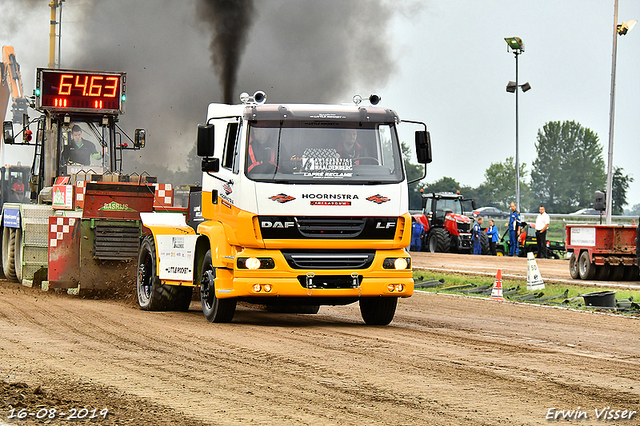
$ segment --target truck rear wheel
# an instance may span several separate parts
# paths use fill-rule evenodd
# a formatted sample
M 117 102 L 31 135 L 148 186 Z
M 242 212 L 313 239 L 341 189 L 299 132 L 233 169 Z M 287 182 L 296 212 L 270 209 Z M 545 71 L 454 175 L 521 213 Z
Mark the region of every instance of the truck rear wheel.
M 579 274 L 581 279 L 586 280 L 591 280 L 594 278 L 596 271 L 596 265 L 592 264 L 589 258 L 589 254 L 587 251 L 583 251 L 580 255 L 578 262 L 578 268 Z
M 359 304 L 362 317 L 367 325 L 388 325 L 393 320 L 397 305 L 397 297 L 379 297 L 377 298 L 361 298 Z
M 143 239 L 139 253 L 136 284 L 137 296 L 139 305 L 143 310 L 156 311 L 174 310 L 181 311 L 187 311 L 190 305 L 193 287 L 188 287 L 163 285 L 157 275 L 157 261 L 154 241 L 152 236 L 148 236 Z
M 441 228 L 436 228 L 431 231 L 429 235 L 428 248 L 431 253 L 440 252 L 449 252 L 451 247 L 451 239 L 449 233 L 445 229 Z
M 208 250 L 204 258 L 201 269 L 202 273 L 201 280 L 201 300 L 203 313 L 205 317 L 209 322 L 218 323 L 226 323 L 231 322 L 234 316 L 236 308 L 236 299 L 217 299 L 215 292 L 215 287 L 216 269 L 212 265 L 211 250 Z
M 23 232 L 19 227 L 15 231 L 15 236 L 14 257 L 15 259 L 14 266 L 16 278 L 18 282 L 22 283 L 23 278 L 22 259 Z
M 569 260 L 569 266 L 570 274 L 573 279 L 579 279 L 580 277 L 578 267 L 577 256 L 576 258 L 575 252 L 572 252 L 572 253 Z
M 11 281 L 16 281 L 17 279 L 15 269 L 15 228 L 4 227 L 3 231 L 2 248 L 2 262 L 3 270 L 6 278 Z

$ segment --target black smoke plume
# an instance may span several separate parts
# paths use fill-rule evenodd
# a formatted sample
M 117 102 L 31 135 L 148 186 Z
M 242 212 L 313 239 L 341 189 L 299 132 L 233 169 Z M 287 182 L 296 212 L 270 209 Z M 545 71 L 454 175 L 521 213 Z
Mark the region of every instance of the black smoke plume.
M 241 58 L 246 46 L 249 32 L 252 25 L 255 12 L 253 0 L 199 0 L 197 4 L 198 14 L 201 20 L 209 25 L 213 32 L 210 48 L 213 65 L 218 74 L 223 91 L 223 102 L 228 104 L 232 103 Z

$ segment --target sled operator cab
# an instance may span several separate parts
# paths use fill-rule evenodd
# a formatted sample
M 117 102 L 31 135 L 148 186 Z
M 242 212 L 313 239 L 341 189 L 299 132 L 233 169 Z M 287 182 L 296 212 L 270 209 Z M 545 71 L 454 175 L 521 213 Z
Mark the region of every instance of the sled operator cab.
M 201 223 L 195 228 L 161 219 L 161 214 L 142 215 L 143 222 L 154 234 L 149 253 L 141 252 L 140 264 L 146 274 L 139 274 L 138 298 L 143 309 L 170 306 L 170 302 L 156 299 L 155 295 L 168 294 L 154 289 L 159 286 L 200 286 L 204 315 L 212 322 L 232 321 L 237 301 L 262 304 L 271 309 L 315 313 L 320 305 L 339 305 L 359 302 L 363 318 L 367 324 L 388 324 L 393 318 L 398 298 L 413 295 L 411 259 L 406 249 L 410 244 L 411 220 L 408 211 L 408 185 L 397 127 L 402 123 L 395 111 L 374 105 L 380 99 L 372 96 L 370 105 L 266 104 L 263 91 L 251 96 L 243 94 L 239 105 L 209 104 L 206 123 L 198 126 L 197 150 L 202 162 Z M 431 162 L 430 140 L 424 122 L 408 122 L 424 127 L 414 133 L 418 161 L 423 164 Z

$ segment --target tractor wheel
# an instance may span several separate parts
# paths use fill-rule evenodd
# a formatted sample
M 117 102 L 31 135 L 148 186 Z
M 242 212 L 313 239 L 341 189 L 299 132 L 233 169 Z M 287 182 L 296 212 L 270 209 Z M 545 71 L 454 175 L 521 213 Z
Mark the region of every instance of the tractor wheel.
M 393 319 L 395 314 L 397 303 L 397 297 L 372 297 L 370 298 L 361 298 L 359 304 L 362 317 L 367 325 L 388 325 Z
M 179 286 L 163 285 L 157 275 L 157 263 L 155 244 L 152 236 L 148 236 L 143 239 L 140 250 L 138 261 L 136 287 L 139 306 L 144 310 L 155 311 L 164 311 L 168 310 L 187 311 L 190 305 L 193 287 L 185 287 Z
M 3 234 L 2 246 L 2 250 L 3 270 L 6 278 L 11 281 L 16 281 L 17 279 L 15 269 L 15 236 L 16 230 L 13 228 L 4 227 Z
M 569 260 L 569 266 L 570 274 L 573 279 L 579 279 L 580 277 L 577 259 L 577 258 L 574 251 L 572 253 Z
M 227 323 L 232 321 L 236 308 L 236 299 L 232 298 L 228 299 L 218 299 L 215 293 L 215 287 L 216 269 L 212 265 L 211 251 L 209 250 L 206 254 L 203 261 L 201 271 L 202 271 L 201 280 L 201 300 L 203 313 L 205 317 L 209 322 L 218 323 Z
M 596 273 L 596 265 L 592 263 L 589 258 L 589 255 L 587 251 L 583 251 L 580 256 L 578 260 L 578 268 L 579 274 L 581 279 L 586 280 L 592 280 Z
M 14 265 L 16 278 L 18 282 L 22 283 L 23 278 L 22 261 L 22 257 L 23 233 L 22 229 L 18 228 L 15 231 L 16 236 L 15 237 L 15 252 L 14 256 L 15 260 Z
M 624 272 L 625 272 L 624 265 L 615 265 L 617 266 L 612 266 L 611 269 L 609 279 L 612 281 L 621 281 L 623 280 Z
M 429 235 L 428 248 L 431 253 L 440 252 L 449 252 L 451 247 L 451 238 L 449 234 L 445 229 L 441 228 L 436 228 L 431 231 Z
M 481 245 L 481 254 L 484 255 L 489 255 L 491 254 L 489 240 L 488 242 L 488 237 L 486 233 L 481 233 L 481 237 L 480 241 Z
M 623 280 L 628 281 L 633 281 L 638 280 L 639 275 L 639 271 L 638 266 L 634 265 L 632 266 L 625 266 Z
M 609 275 L 612 270 L 611 266 L 609 264 L 605 264 L 603 265 L 597 265 L 596 268 L 595 279 L 601 281 L 605 281 L 609 279 Z

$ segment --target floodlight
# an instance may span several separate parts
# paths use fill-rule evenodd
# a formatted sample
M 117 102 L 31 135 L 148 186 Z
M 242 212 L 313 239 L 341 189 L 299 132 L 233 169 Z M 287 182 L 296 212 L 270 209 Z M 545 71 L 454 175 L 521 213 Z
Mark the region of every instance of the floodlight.
M 625 35 L 634 28 L 638 21 L 634 20 L 630 20 L 632 21 L 624 22 L 621 24 L 617 25 L 617 31 L 619 35 Z
M 522 85 L 521 86 L 523 92 L 525 92 L 531 89 L 531 84 L 530 86 L 529 82 L 527 82 Z
M 516 82 L 510 80 L 506 87 L 506 91 L 510 93 L 514 93 L 516 91 L 517 87 L 517 86 Z
M 524 52 L 524 44 L 520 38 L 518 37 L 506 37 L 505 40 L 511 50 L 516 51 Z

